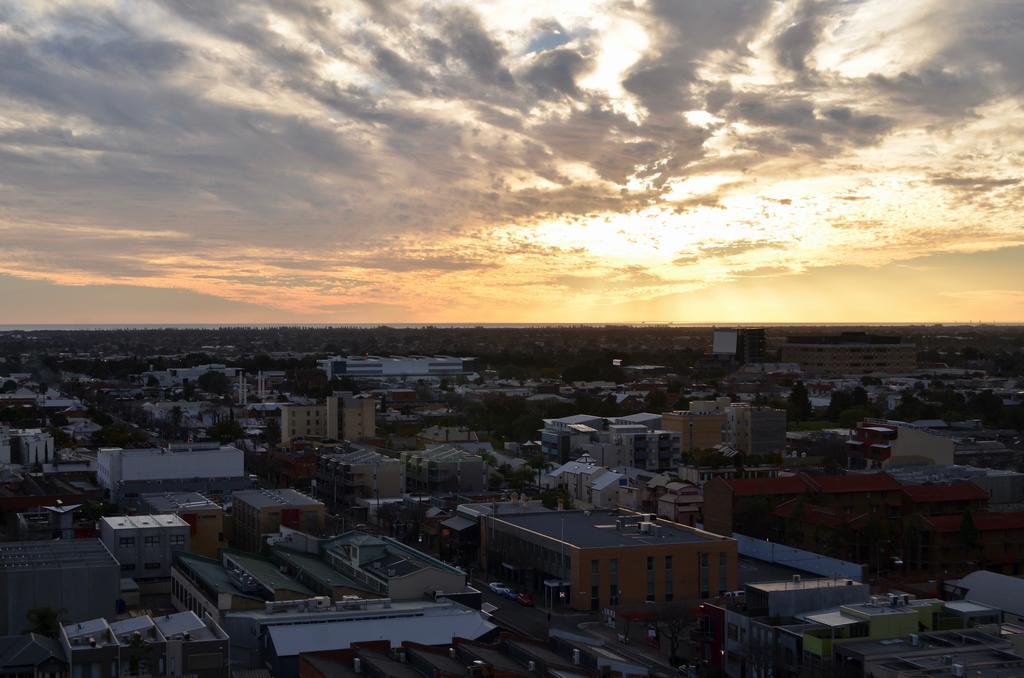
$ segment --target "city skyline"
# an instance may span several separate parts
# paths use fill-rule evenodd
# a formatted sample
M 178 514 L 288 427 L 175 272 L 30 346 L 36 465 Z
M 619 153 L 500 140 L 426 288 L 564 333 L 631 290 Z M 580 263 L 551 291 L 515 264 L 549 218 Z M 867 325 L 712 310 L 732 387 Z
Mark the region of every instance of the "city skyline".
M 697 323 L 1024 322 L 1024 220 L 1020 212 L 1024 158 L 1024 4 L 994 0 L 974 3 L 850 1 L 582 2 L 205 2 L 95 1 L 0 5 L 0 318 L 5 323 L 498 323 L 675 321 Z

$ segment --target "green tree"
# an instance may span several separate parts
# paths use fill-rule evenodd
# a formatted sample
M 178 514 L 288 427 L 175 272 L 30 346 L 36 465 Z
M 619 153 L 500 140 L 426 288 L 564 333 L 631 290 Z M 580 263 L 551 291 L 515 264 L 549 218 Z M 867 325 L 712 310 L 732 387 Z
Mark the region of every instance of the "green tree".
M 795 381 L 788 398 L 788 416 L 791 420 L 802 421 L 811 418 L 812 409 L 807 389 L 805 385 L 802 381 Z
M 198 384 L 201 389 L 207 392 L 223 396 L 227 395 L 230 391 L 231 387 L 231 382 L 227 375 L 222 372 L 216 371 L 211 371 L 203 374 L 198 378 Z
M 26 614 L 26 620 L 29 626 L 22 633 L 35 633 L 52 638 L 56 638 L 60 631 L 60 625 L 63 617 L 66 611 L 50 607 L 39 607 L 29 609 Z
M 244 431 L 239 423 L 233 419 L 225 419 L 217 422 L 207 430 L 207 434 L 210 439 L 223 443 L 230 443 L 245 436 Z

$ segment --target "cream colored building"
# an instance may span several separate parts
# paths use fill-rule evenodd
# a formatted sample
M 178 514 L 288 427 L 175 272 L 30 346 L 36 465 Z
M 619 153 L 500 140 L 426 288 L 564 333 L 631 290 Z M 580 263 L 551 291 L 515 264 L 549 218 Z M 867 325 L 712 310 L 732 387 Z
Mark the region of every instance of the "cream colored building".
M 370 396 L 354 395 L 348 392 L 339 392 L 327 398 L 326 404 L 308 406 L 291 404 L 281 405 L 281 442 L 287 444 L 297 439 L 327 439 L 355 441 L 373 437 L 375 433 L 376 400 Z

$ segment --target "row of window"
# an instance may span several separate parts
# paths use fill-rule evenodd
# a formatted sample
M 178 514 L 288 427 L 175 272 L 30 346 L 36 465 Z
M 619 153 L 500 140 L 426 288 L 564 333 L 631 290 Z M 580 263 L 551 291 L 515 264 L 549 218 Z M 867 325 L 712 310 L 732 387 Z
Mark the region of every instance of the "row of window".
M 168 536 L 168 544 L 172 546 L 183 546 L 185 543 L 185 536 L 181 534 L 176 534 Z M 157 535 L 155 536 L 145 536 L 143 543 L 146 546 L 159 546 L 161 543 L 161 537 Z M 119 546 L 123 548 L 126 547 L 131 547 L 136 545 L 136 541 L 135 537 L 121 537 L 119 540 Z
M 158 570 L 162 568 L 163 564 L 159 562 L 148 562 L 144 564 L 144 570 Z M 121 572 L 131 572 L 136 570 L 136 567 L 134 563 L 124 563 L 120 565 Z

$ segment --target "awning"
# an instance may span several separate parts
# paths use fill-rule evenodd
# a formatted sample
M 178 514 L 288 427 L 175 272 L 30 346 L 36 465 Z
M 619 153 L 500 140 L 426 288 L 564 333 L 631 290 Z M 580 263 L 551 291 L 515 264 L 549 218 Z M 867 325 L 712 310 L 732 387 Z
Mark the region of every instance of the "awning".
M 466 529 L 478 525 L 474 522 L 461 516 L 454 516 L 441 523 L 442 525 L 458 532 L 460 532 Z

